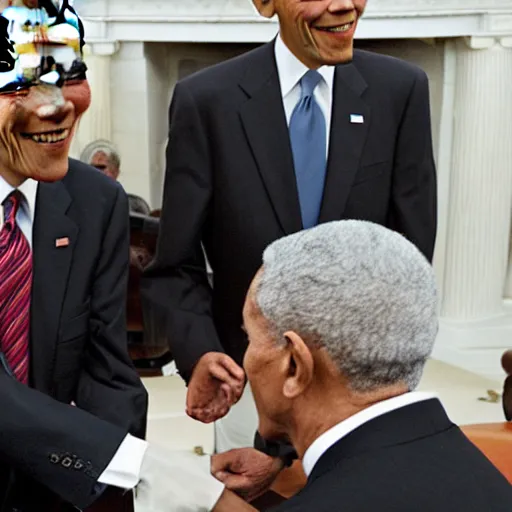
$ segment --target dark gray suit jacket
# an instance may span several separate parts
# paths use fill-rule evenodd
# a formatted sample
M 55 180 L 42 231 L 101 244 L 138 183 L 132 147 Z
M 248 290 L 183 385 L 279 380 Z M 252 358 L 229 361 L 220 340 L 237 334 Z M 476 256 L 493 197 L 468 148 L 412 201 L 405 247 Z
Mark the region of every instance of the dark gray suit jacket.
M 165 323 L 173 354 L 183 377 L 188 380 L 197 360 L 208 351 L 225 351 L 241 364 L 248 343 L 242 327 L 242 306 L 250 281 L 261 264 L 263 250 L 274 240 L 302 229 L 301 216 L 288 131 L 274 54 L 274 43 L 269 43 L 249 53 L 197 73 L 177 84 L 170 109 L 166 176 L 157 255 L 143 282 L 143 294 Z M 352 63 L 336 66 L 328 166 L 320 222 L 344 219 L 361 219 L 384 225 L 403 234 L 416 245 L 428 259 L 432 259 L 436 230 L 436 180 L 432 149 L 428 81 L 424 72 L 411 64 L 389 57 L 356 50 Z M 213 291 L 208 282 L 202 249 L 203 244 L 214 273 Z M 351 113 L 364 116 L 364 124 L 351 124 Z
M 147 271 L 142 288 L 144 296 L 165 326 L 171 349 L 181 374 L 188 382 L 196 362 L 208 351 L 224 351 L 241 365 L 247 345 L 246 335 L 242 328 L 242 308 L 249 284 L 261 264 L 263 251 L 272 241 L 303 229 L 291 149 L 274 52 L 274 42 L 253 51 L 190 76 L 176 85 L 169 115 L 169 137 L 164 199 L 156 259 Z M 371 221 L 402 233 L 431 261 L 436 237 L 436 179 L 432 148 L 428 80 L 423 70 L 400 60 L 363 51 L 355 51 L 353 62 L 337 66 L 335 73 L 332 118 L 326 181 L 319 223 L 348 218 Z M 210 287 L 206 273 L 202 245 L 213 269 L 214 288 Z M 363 115 L 364 124 L 351 124 L 351 114 Z M 281 453 L 267 446 L 265 450 L 272 454 Z
M 371 420 L 348 435 L 324 453 L 315 466 L 304 489 L 291 499 L 272 510 L 276 512 L 362 512 L 378 510 L 384 512 L 507 512 L 512 510 L 512 488 L 508 482 L 486 458 L 464 435 L 459 428 L 450 422 L 438 400 L 433 399 L 407 406 Z

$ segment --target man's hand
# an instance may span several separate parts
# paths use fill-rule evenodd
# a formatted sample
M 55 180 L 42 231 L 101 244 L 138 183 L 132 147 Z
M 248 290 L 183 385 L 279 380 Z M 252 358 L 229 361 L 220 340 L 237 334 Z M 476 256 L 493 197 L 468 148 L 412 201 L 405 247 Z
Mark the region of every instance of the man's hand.
M 243 448 L 241 449 L 236 449 L 220 454 L 212 456 L 211 469 L 213 475 L 224 484 L 229 489 L 241 496 L 248 501 L 251 501 L 263 494 L 269 489 L 277 476 L 284 467 L 283 461 L 279 458 L 274 458 L 252 448 Z
M 227 414 L 231 406 L 238 402 L 243 391 L 245 383 L 245 373 L 228 355 L 217 352 L 211 352 L 204 355 L 195 366 L 188 386 L 186 406 L 186 411 L 189 416 L 204 423 L 211 423 L 221 418 Z

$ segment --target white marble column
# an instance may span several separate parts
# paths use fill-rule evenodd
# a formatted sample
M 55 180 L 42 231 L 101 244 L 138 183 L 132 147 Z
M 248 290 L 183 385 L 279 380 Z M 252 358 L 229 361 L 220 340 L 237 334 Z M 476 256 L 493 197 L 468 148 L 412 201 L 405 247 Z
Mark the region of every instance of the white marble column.
M 512 199 L 512 38 L 470 38 L 457 41 L 457 62 L 456 95 L 454 111 L 454 133 L 448 214 L 448 231 L 446 243 L 445 277 L 443 293 L 442 316 L 447 319 L 459 321 L 491 318 L 503 314 L 503 300 L 508 261 Z
M 112 141 L 111 96 L 111 63 L 112 57 L 118 50 L 118 43 L 95 43 L 84 48 L 84 58 L 88 68 L 87 76 L 91 89 L 92 99 L 90 108 L 83 116 L 73 142 L 71 153 L 77 159 L 85 147 L 90 143 L 99 139 Z

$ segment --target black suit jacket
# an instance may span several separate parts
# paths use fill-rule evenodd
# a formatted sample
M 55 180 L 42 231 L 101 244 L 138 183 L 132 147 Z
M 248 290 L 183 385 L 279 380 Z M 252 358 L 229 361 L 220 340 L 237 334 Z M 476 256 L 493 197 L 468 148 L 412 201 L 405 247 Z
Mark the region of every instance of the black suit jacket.
M 261 264 L 263 250 L 274 240 L 302 229 L 300 210 L 291 150 L 274 54 L 274 43 L 269 43 L 247 54 L 220 64 L 185 79 L 176 86 L 170 110 L 170 125 L 163 207 L 156 260 L 148 269 L 143 285 L 143 293 L 165 322 L 172 351 L 181 374 L 188 380 L 195 364 L 201 356 L 210 351 L 225 351 L 241 365 L 247 344 L 246 336 L 241 328 L 243 303 L 250 281 Z M 353 62 L 336 67 L 329 158 L 320 222 L 344 219 L 363 219 L 383 225 L 400 232 L 418 246 L 428 259 L 432 258 L 436 229 L 436 180 L 432 149 L 428 82 L 424 71 L 397 59 L 357 50 Z M 213 291 L 208 283 L 202 249 L 203 244 L 214 273 Z M 351 124 L 350 114 L 364 115 L 364 124 Z
M 363 512 L 377 510 L 384 512 L 463 512 L 507 512 L 512 510 L 512 488 L 508 482 L 486 458 L 447 417 L 439 401 L 432 399 L 399 409 L 374 419 L 355 430 L 324 453 L 315 466 L 304 489 L 294 497 L 273 510 L 277 512 Z
M 33 228 L 33 275 L 30 329 L 30 386 L 65 404 L 75 403 L 78 407 L 139 437 L 146 435 L 147 394 L 132 364 L 127 351 L 125 315 L 129 249 L 128 208 L 127 198 L 121 186 L 85 164 L 70 159 L 69 173 L 59 182 L 39 184 Z M 41 510 L 41 503 L 55 498 L 28 478 L 33 472 L 18 472 L 13 479 L 11 469 L 42 461 L 30 461 L 22 436 L 4 428 L 4 421 L 16 422 L 18 412 L 16 408 L 7 419 L 3 414 L 0 419 L 0 433 L 9 432 L 12 446 L 17 447 L 20 458 L 27 458 L 13 463 L 0 452 L 0 470 L 5 475 L 0 480 L 0 501 L 4 484 L 4 503 L 17 502 L 21 493 L 25 510 Z M 45 451 L 48 477 L 44 482 L 50 489 L 61 485 L 51 480 L 52 454 L 68 453 L 83 460 L 93 460 L 96 454 L 80 450 L 79 430 L 71 429 L 60 441 L 40 448 Z M 18 426 L 37 432 L 38 424 L 26 424 L 20 419 Z M 69 246 L 56 247 L 56 239 L 69 239 Z M 64 496 L 73 497 L 74 489 L 69 489 Z M 85 482 L 90 479 L 79 470 L 76 475 L 82 474 Z M 98 439 L 97 444 L 100 451 L 102 440 Z

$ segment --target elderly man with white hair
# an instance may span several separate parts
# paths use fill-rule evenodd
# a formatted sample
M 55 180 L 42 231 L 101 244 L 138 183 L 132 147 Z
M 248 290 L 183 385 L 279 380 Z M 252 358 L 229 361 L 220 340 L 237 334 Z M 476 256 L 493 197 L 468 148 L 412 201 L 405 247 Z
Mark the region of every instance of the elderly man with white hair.
M 264 253 L 262 268 L 251 285 L 244 308 L 244 324 L 250 341 L 243 365 L 252 387 L 259 415 L 259 432 L 266 440 L 291 441 L 301 458 L 308 479 L 306 487 L 296 496 L 278 507 L 275 511 L 358 512 L 374 510 L 398 512 L 512 511 L 512 489 L 505 479 L 448 418 L 440 402 L 434 395 L 415 391 L 434 343 L 438 327 L 436 289 L 433 270 L 424 256 L 402 236 L 375 224 L 357 221 L 342 221 L 325 224 L 276 241 Z M 263 490 L 246 487 L 254 479 L 243 470 L 247 461 L 267 457 L 247 448 L 215 456 L 213 472 L 230 487 L 251 497 Z

